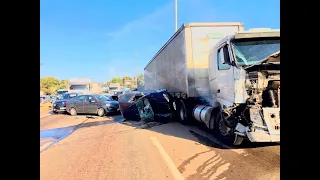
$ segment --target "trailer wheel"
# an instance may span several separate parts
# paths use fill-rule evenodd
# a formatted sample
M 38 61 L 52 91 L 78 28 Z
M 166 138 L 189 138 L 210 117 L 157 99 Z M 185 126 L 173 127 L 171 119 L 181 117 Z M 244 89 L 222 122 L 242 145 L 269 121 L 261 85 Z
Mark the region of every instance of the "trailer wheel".
M 243 137 L 240 136 L 236 134 L 234 134 L 234 129 L 227 126 L 225 121 L 224 116 L 222 112 L 219 112 L 216 117 L 217 117 L 215 120 L 214 131 L 215 133 L 221 141 L 227 145 L 238 146 L 243 142 Z
M 177 117 L 179 122 L 183 124 L 188 124 L 187 109 L 185 103 L 180 99 L 175 101 L 177 102 L 174 104 L 176 104 L 177 112 L 176 110 L 177 114 Z

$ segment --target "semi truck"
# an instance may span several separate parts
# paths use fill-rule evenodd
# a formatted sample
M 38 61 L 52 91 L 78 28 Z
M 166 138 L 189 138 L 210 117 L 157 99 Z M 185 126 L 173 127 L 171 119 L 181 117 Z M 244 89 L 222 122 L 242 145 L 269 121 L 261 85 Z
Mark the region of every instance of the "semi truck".
M 178 121 L 185 124 L 195 121 L 201 122 L 217 136 L 223 143 L 236 146 L 240 145 L 245 138 L 252 142 L 280 142 L 280 29 L 275 30 L 268 28 L 257 28 L 244 31 L 244 23 L 236 22 L 223 22 L 219 23 L 184 23 L 154 56 L 144 69 L 145 89 L 150 90 L 166 89 L 174 100 L 172 104 Z
M 113 94 L 112 95 L 119 91 L 121 88 L 121 84 L 119 83 L 110 83 L 108 87 L 109 87 L 109 93 Z
M 100 91 L 100 89 L 99 84 L 95 83 L 92 82 L 91 79 L 87 78 L 72 78 L 74 79 L 70 79 L 69 84 L 69 92 L 75 92 L 83 94 L 90 94 L 99 93 Z

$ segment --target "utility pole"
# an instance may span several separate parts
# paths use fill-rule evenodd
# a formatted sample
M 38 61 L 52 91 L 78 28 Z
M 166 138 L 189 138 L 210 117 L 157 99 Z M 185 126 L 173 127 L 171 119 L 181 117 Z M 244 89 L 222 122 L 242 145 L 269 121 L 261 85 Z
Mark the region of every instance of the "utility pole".
M 178 29 L 178 2 L 177 1 L 179 0 L 175 0 L 175 33 Z
M 136 51 L 136 85 L 138 88 L 138 51 Z

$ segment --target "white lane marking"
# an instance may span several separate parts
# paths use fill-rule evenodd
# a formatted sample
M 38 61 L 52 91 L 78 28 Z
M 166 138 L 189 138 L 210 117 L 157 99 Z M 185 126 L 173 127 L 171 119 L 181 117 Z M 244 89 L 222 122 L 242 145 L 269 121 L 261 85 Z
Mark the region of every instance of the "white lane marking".
M 52 142 L 48 142 L 41 146 L 40 147 L 40 153 L 45 149 L 50 146 L 50 145 L 54 143 L 54 141 Z
M 184 180 L 184 178 L 177 168 L 176 167 L 172 160 L 171 159 L 162 146 L 159 142 L 156 137 L 150 137 L 151 140 L 155 146 L 156 146 L 160 153 L 162 157 L 166 163 L 169 169 L 174 177 L 175 180 Z

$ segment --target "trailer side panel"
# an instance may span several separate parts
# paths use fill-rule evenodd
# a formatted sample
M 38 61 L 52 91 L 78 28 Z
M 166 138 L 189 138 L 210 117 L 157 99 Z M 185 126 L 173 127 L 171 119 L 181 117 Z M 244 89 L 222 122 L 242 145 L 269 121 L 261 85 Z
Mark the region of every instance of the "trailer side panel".
M 167 89 L 170 92 L 181 92 L 188 93 L 187 77 L 185 39 L 185 33 L 183 28 L 161 51 L 147 66 L 144 71 L 145 85 L 145 90 L 155 90 L 163 88 Z

